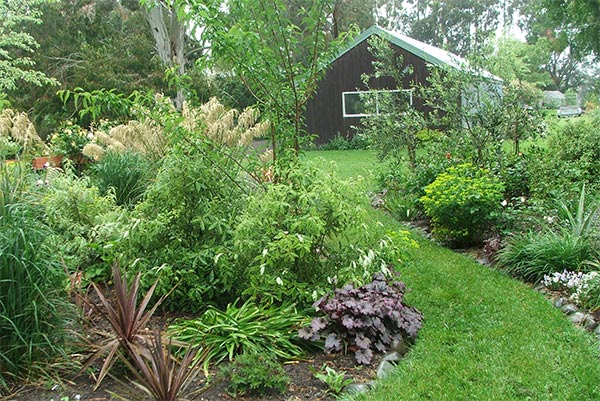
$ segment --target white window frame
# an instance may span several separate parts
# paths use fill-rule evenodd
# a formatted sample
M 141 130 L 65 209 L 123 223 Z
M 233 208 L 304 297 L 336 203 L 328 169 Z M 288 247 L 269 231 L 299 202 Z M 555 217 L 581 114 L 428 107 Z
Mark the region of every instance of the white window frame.
M 373 93 L 377 95 L 379 93 L 409 92 L 409 105 L 412 106 L 413 102 L 413 89 L 395 89 L 393 90 L 382 90 L 360 91 L 346 91 L 342 92 L 342 107 L 343 117 L 346 118 L 367 117 L 373 114 L 360 113 L 356 114 L 347 113 L 346 108 L 346 94 L 366 94 Z M 379 114 L 379 107 L 377 99 L 378 99 L 376 95 L 376 114 Z

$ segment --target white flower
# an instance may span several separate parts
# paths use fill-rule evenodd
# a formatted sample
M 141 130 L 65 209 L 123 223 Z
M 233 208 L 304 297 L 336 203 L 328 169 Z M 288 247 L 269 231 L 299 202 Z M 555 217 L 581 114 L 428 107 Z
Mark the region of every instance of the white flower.
M 276 280 L 275 280 L 277 284 L 281 286 L 282 284 L 283 286 L 283 280 L 279 277 L 277 277 Z
M 502 206 L 505 207 L 508 205 L 508 202 L 505 198 L 501 203 Z

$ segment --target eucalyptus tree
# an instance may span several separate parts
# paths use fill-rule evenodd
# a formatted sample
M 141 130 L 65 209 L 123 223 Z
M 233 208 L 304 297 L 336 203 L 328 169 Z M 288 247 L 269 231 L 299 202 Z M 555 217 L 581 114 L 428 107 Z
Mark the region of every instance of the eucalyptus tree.
M 473 53 L 480 53 L 488 40 L 494 36 L 501 24 L 510 24 L 517 11 L 521 0 L 407 0 L 403 15 L 403 24 L 401 28 L 409 35 L 424 42 L 443 48 L 463 56 Z
M 551 22 L 557 29 L 565 35 L 574 55 L 581 57 L 587 55 L 594 55 L 595 59 L 600 59 L 600 3 L 596 0 L 537 0 L 537 11 L 543 15 L 547 21 Z

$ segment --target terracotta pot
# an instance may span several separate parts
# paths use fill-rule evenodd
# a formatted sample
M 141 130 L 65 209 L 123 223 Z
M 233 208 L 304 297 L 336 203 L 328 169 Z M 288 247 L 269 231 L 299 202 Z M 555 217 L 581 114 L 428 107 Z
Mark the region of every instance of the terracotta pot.
M 32 165 L 34 170 L 41 170 L 48 167 L 60 167 L 62 164 L 63 155 L 55 155 L 53 156 L 47 156 L 34 158 L 32 161 Z

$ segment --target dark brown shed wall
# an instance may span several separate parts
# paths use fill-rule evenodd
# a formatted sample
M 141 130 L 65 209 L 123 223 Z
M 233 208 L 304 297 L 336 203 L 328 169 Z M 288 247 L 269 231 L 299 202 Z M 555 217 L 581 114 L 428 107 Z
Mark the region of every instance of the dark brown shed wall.
M 342 107 L 342 92 L 367 89 L 361 79 L 362 74 L 369 74 L 373 72 L 372 62 L 373 58 L 368 49 L 368 44 L 365 40 L 334 61 L 319 84 L 316 94 L 307 102 L 306 117 L 306 127 L 308 133 L 317 135 L 315 142 L 321 144 L 328 142 L 338 134 L 350 139 L 353 135 L 353 126 L 359 126 L 361 118 L 344 118 Z M 404 82 L 404 88 L 411 88 L 411 80 L 419 84 L 425 84 L 428 73 L 427 66 L 424 60 L 392 44 L 397 53 L 404 57 L 404 63 L 412 66 L 413 72 Z M 376 81 L 370 81 L 371 88 L 384 89 L 395 89 L 395 84 L 391 78 L 383 78 Z M 413 96 L 413 105 L 418 108 L 422 108 L 422 104 L 417 98 Z

